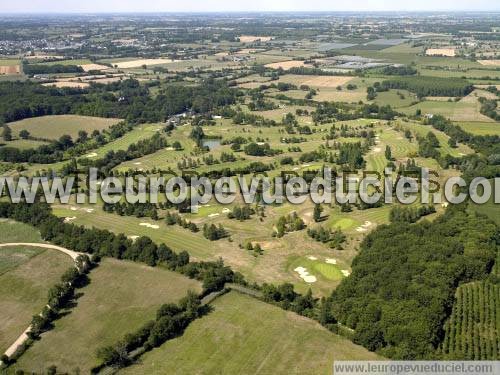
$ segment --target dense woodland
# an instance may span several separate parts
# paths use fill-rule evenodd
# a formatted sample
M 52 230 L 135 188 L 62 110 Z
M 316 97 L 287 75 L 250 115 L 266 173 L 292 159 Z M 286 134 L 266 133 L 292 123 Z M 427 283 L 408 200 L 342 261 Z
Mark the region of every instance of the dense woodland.
M 461 283 L 486 278 L 492 268 L 499 243 L 498 227 L 487 219 L 467 212 L 465 207 L 453 207 L 432 223 L 426 222 L 415 224 L 396 223 L 379 227 L 364 239 L 359 255 L 352 262 L 352 274 L 332 293 L 332 304 L 335 317 L 342 323 L 355 330 L 355 341 L 371 350 L 376 350 L 387 357 L 397 359 L 415 359 L 432 358 L 443 337 L 443 325 L 451 310 L 456 287 Z

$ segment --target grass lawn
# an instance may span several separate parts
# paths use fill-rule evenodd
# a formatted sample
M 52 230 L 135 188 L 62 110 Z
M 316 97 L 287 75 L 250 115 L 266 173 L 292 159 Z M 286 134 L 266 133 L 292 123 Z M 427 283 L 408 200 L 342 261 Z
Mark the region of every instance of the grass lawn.
M 80 369 L 81 373 L 89 373 L 90 368 L 98 363 L 94 353 L 99 347 L 112 344 L 123 337 L 128 332 L 132 332 L 154 317 L 157 309 L 163 303 L 176 302 L 190 290 L 200 291 L 199 283 L 183 276 L 163 269 L 112 259 L 104 259 L 98 267 L 90 273 L 91 283 L 80 291 L 84 294 L 77 300 L 77 306 L 73 308 L 69 314 L 56 321 L 54 329 L 42 335 L 41 340 L 33 345 L 20 359 L 16 367 L 31 371 L 42 372 L 50 365 L 55 364 L 59 371 L 75 372 L 76 367 Z
M 63 135 L 67 134 L 76 139 L 80 130 L 84 130 L 90 133 L 95 130 L 102 130 L 106 129 L 120 121 L 119 119 L 113 119 L 73 115 L 60 115 L 56 116 L 46 116 L 26 119 L 14 122 L 8 124 L 16 135 L 23 129 L 28 130 L 32 136 L 49 139 L 57 139 Z
M 47 290 L 58 282 L 60 277 L 72 264 L 71 258 L 64 254 L 55 251 L 32 248 L 18 247 L 0 248 L 0 352 L 3 353 L 29 325 L 32 316 L 40 312 L 47 301 Z
M 125 374 L 164 374 L 168 373 L 185 374 L 236 374 L 240 373 L 251 374 L 331 374 L 333 360 L 376 360 L 382 358 L 340 336 L 332 334 L 317 323 L 292 313 L 235 292 L 232 292 L 219 298 L 213 303 L 214 311 L 190 325 L 183 336 L 170 341 L 142 357 L 140 363 L 122 371 Z

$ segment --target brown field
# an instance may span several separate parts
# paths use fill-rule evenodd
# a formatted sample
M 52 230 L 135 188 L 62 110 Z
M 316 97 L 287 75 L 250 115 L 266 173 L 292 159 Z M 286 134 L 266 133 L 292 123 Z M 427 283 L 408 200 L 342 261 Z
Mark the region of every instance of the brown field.
M 454 57 L 455 55 L 455 49 L 453 48 L 429 48 L 431 49 L 427 49 L 425 53 L 430 56 L 443 56 Z
M 305 78 L 301 84 L 306 85 L 313 87 L 328 87 L 330 88 L 345 84 L 354 78 L 349 76 L 315 76 L 313 77 L 309 77 Z
M 46 86 L 54 86 L 58 88 L 62 88 L 66 87 L 73 88 L 86 88 L 90 86 L 90 84 L 86 82 L 65 81 L 64 81 L 56 81 L 58 82 L 45 83 L 41 85 Z
M 0 66 L 0 74 L 4 75 L 15 74 L 19 74 L 20 72 L 20 66 L 18 65 L 10 65 L 8 66 Z
M 98 64 L 81 64 L 80 67 L 86 72 L 93 70 L 103 70 L 110 69 L 109 67 L 104 65 Z
M 140 67 L 144 65 L 148 66 L 151 65 L 158 65 L 178 62 L 183 60 L 175 60 L 169 59 L 160 58 L 156 59 L 139 59 L 128 61 L 127 61 L 112 63 L 112 65 L 114 65 L 121 69 L 134 68 Z
M 492 66 L 500 66 L 500 59 L 495 59 L 493 60 L 478 60 L 478 61 L 481 65 Z
M 304 61 L 290 60 L 292 61 L 285 61 L 267 64 L 265 67 L 274 69 L 278 69 L 281 68 L 285 70 L 296 67 L 301 67 L 305 66 L 305 65 Z
M 251 43 L 257 41 L 267 42 L 271 40 L 272 38 L 273 37 L 265 36 L 255 36 L 247 35 L 243 35 L 239 37 L 241 43 Z

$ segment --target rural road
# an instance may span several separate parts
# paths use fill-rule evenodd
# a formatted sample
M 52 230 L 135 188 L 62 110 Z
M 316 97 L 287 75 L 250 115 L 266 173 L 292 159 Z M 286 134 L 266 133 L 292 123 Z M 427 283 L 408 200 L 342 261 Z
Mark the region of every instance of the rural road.
M 64 253 L 68 255 L 75 261 L 78 256 L 83 254 L 61 247 L 54 245 L 42 243 L 1 243 L 0 247 L 25 246 L 32 247 L 36 247 L 56 250 Z M 9 357 L 10 357 L 14 354 L 18 347 L 24 343 L 28 338 L 28 334 L 32 326 L 29 326 L 4 353 Z

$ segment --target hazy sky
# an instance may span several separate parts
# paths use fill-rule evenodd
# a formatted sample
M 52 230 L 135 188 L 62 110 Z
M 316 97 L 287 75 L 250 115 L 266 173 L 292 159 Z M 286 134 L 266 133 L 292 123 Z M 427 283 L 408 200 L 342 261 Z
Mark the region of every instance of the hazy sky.
M 399 11 L 410 10 L 500 10 L 500 0 L 376 0 L 356 0 L 346 1 L 324 0 L 254 0 L 250 1 L 232 0 L 20 0 L 18 1 L 2 1 L 0 13 L 9 12 L 34 13 L 43 12 L 173 12 L 242 11 L 372 11 L 397 10 Z

